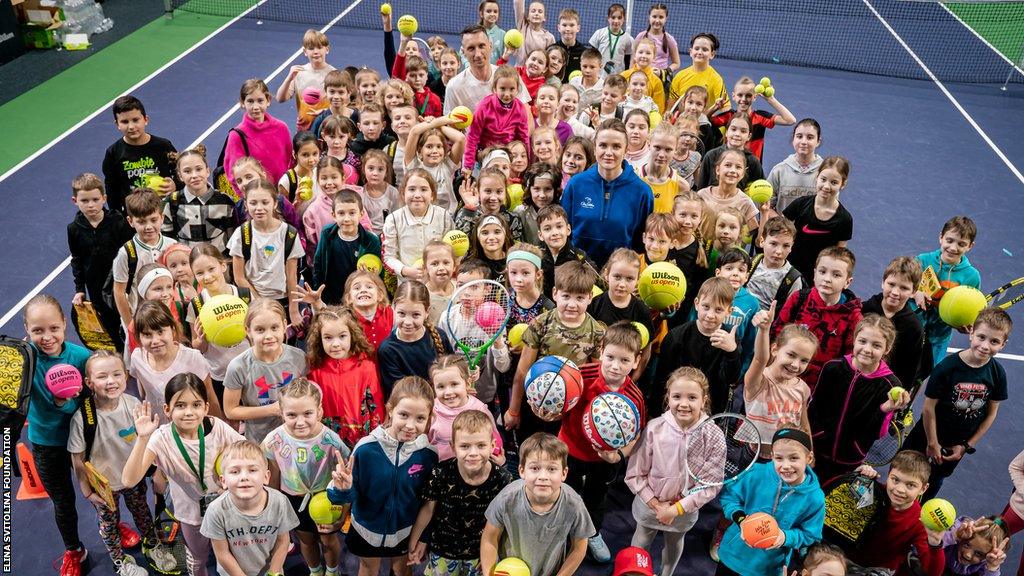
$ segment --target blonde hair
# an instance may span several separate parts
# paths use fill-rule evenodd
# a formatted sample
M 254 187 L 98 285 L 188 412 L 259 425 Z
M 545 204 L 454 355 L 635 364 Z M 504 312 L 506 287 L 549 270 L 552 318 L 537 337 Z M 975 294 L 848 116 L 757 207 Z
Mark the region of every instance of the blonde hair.
M 490 87 L 492 92 L 496 91 L 497 82 L 502 79 L 513 79 L 516 84 L 516 88 L 518 91 L 521 86 L 521 80 L 518 73 L 515 68 L 507 64 L 499 67 L 495 70 L 490 83 Z
M 819 340 L 815 334 L 801 324 L 792 323 L 784 326 L 778 334 L 775 341 L 776 349 L 781 349 L 794 340 L 804 340 L 812 343 L 816 351 L 819 345 Z
M 454 264 L 455 260 L 456 260 L 452 246 L 443 240 L 435 239 L 428 242 L 423 249 L 423 259 L 425 264 L 427 262 L 429 253 L 436 251 L 444 251 L 451 259 Z
M 705 281 L 698 290 L 696 297 L 698 301 L 705 298 L 709 298 L 715 303 L 730 306 L 735 296 L 735 291 L 729 281 L 723 277 L 712 277 Z
M 697 258 L 695 263 L 704 269 L 708 269 L 708 261 L 705 248 L 705 236 L 704 231 L 707 227 L 708 213 L 709 211 L 702 197 L 696 192 L 692 190 L 680 190 L 677 194 L 673 201 L 673 215 L 678 208 L 680 204 L 684 202 L 695 202 L 699 205 L 701 214 L 700 219 L 693 232 L 696 245 Z
M 700 389 L 704 399 L 702 407 L 702 411 L 707 414 L 710 410 L 711 405 L 710 388 L 709 381 L 705 374 L 698 368 L 690 366 L 683 366 L 673 371 L 668 377 L 665 386 L 665 395 L 663 401 L 666 409 L 672 385 L 676 382 L 684 380 L 694 382 Z
M 294 379 L 288 384 L 280 389 L 278 393 L 279 399 L 289 398 L 292 399 L 312 399 L 316 405 L 322 407 L 322 401 L 323 395 L 322 390 L 318 384 L 304 377 L 299 377 Z
M 601 276 L 607 279 L 613 264 L 622 262 L 637 269 L 638 274 L 642 263 L 640 257 L 636 252 L 629 248 L 616 248 L 609 257 L 601 271 Z
M 123 357 L 109 350 L 101 349 L 92 352 L 85 364 L 84 371 L 84 375 L 86 379 L 89 379 L 92 365 L 96 362 L 107 359 L 114 359 L 118 361 L 123 371 L 127 374 L 127 369 Z
M 886 357 L 891 351 L 896 338 L 896 330 L 891 320 L 882 315 L 872 313 L 864 316 L 857 324 L 853 333 L 855 339 L 862 330 L 869 328 L 875 329 L 882 333 L 885 343 L 885 353 Z
M 221 450 L 217 457 L 223 464 L 222 469 L 233 459 L 260 463 L 264 469 L 269 469 L 267 460 L 260 445 L 250 440 L 239 440 L 229 444 Z
M 329 306 L 319 310 L 312 320 L 307 338 L 307 365 L 311 368 L 319 368 L 326 362 L 329 357 L 323 349 L 322 340 L 322 331 L 326 321 L 340 321 L 348 328 L 350 335 L 350 356 L 354 358 L 373 356 L 374 349 L 367 339 L 359 322 L 353 313 L 347 308 L 335 306 Z
M 379 300 L 378 305 L 389 306 L 389 300 L 386 287 L 379 275 L 371 273 L 365 270 L 356 270 L 349 275 L 344 286 L 344 297 L 346 304 L 351 305 L 350 294 L 353 284 L 359 280 L 369 280 L 374 284 L 378 291 Z
M 244 324 L 247 334 L 255 317 L 259 314 L 265 312 L 273 313 L 278 315 L 286 327 L 287 325 L 287 314 L 283 306 L 277 300 L 269 298 L 255 298 L 249 305 Z
M 72 181 L 72 186 L 73 196 L 77 197 L 80 192 L 87 190 L 99 190 L 101 195 L 105 195 L 105 190 L 103 182 L 101 178 L 95 174 L 91 173 L 83 173 L 76 176 Z
M 462 412 L 453 420 L 451 437 L 453 446 L 454 445 L 457 433 L 460 432 L 470 433 L 479 432 L 487 432 L 493 435 L 494 431 L 494 423 L 490 415 L 475 409 L 470 409 Z
M 390 421 L 390 414 L 401 401 L 405 399 L 418 400 L 425 402 L 431 414 L 435 398 L 435 394 L 432 386 L 425 380 L 418 376 L 405 376 L 396 382 L 386 403 L 386 409 Z M 428 416 L 428 430 L 430 419 Z
M 414 102 L 414 94 L 412 89 L 405 81 L 394 78 L 392 78 L 382 83 L 382 86 L 378 86 L 377 103 L 383 111 L 387 109 L 384 97 L 388 90 L 392 90 L 397 92 L 401 95 L 404 105 L 412 106 Z
M 321 31 L 314 29 L 308 29 L 304 34 L 302 44 L 304 49 L 309 49 L 327 47 L 330 45 L 328 37 Z
M 678 222 L 672 214 L 660 212 L 652 212 L 647 218 L 645 223 L 644 234 L 663 234 L 673 241 L 680 235 L 680 227 Z
M 433 385 L 433 380 L 436 374 L 449 368 L 456 368 L 468 386 L 470 379 L 470 372 L 468 364 L 464 355 L 460 354 L 447 354 L 436 358 L 429 368 L 428 374 Z

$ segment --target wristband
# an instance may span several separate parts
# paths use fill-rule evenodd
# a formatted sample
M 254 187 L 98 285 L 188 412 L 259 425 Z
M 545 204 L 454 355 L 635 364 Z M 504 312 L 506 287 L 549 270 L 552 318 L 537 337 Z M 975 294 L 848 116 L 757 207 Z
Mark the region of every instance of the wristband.
M 675 508 L 678 516 L 682 516 L 685 515 L 685 511 L 682 502 L 682 500 L 676 501 Z
M 743 511 L 738 511 L 733 514 L 732 518 L 734 523 L 738 525 L 745 519 L 746 515 Z
M 511 416 L 514 417 L 519 417 L 520 415 L 520 413 L 511 409 L 508 409 L 507 413 Z
M 266 572 L 266 576 L 284 576 L 284 574 L 280 572 Z

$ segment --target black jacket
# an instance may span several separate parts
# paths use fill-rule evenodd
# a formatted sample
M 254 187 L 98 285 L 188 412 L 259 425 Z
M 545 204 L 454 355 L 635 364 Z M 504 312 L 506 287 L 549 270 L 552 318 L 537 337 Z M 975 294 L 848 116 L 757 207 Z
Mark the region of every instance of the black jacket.
M 896 338 L 892 349 L 886 361 L 892 371 L 908 390 L 916 386 L 923 352 L 927 349 L 924 330 L 919 318 L 911 311 L 908 303 L 890 319 L 896 328 Z M 882 294 L 878 294 L 863 302 L 862 307 L 862 315 L 872 313 L 884 316 L 881 300 Z
M 119 212 L 105 209 L 103 219 L 95 229 L 81 212 L 77 213 L 72 223 L 67 226 L 68 245 L 71 253 L 71 264 L 76 292 L 86 293 L 89 300 L 94 302 L 102 300 L 101 293 L 104 284 L 112 269 L 113 261 L 120 247 L 134 236 L 135 232 Z

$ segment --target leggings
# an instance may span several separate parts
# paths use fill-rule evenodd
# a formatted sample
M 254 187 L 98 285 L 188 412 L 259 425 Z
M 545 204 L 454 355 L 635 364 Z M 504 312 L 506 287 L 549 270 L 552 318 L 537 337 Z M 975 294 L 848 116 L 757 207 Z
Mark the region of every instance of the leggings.
M 662 531 L 664 542 L 661 559 L 661 576 L 671 576 L 674 572 L 683 552 L 686 532 L 674 532 Z M 649 549 L 659 530 L 637 524 L 631 542 L 631 546 Z
M 569 456 L 568 461 L 569 471 L 565 482 L 579 493 L 591 518 L 598 536 L 603 524 L 606 506 L 606 498 L 610 483 L 615 479 L 619 464 L 608 463 L 602 460 L 598 462 L 588 462 Z
M 76 508 L 76 487 L 72 480 L 72 464 L 70 455 L 65 446 L 48 446 L 33 444 L 32 452 L 41 482 L 53 503 L 55 520 L 66 550 L 78 550 L 83 548 L 78 532 L 78 516 Z
M 200 525 L 193 525 L 181 522 L 180 527 L 186 543 L 189 553 L 191 574 L 194 576 L 208 576 L 207 565 L 209 558 L 211 546 L 209 539 L 200 534 Z
M 155 541 L 155 534 L 153 520 L 146 500 L 147 488 L 146 480 L 142 480 L 134 487 L 113 492 L 115 503 L 122 498 L 133 518 L 135 524 L 147 545 Z M 104 505 L 92 503 L 97 512 L 100 536 L 115 566 L 119 566 L 123 562 L 125 554 L 122 548 L 119 528 L 120 518 L 119 508 L 111 509 Z

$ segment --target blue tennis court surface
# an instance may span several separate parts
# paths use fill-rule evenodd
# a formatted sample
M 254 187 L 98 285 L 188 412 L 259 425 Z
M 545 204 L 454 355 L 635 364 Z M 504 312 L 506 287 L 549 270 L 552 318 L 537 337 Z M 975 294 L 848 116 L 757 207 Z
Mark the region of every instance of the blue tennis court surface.
M 821 155 L 842 154 L 852 163 L 851 180 L 841 199 L 856 219 L 852 247 L 858 258 L 853 289 L 862 298 L 877 293 L 883 268 L 892 257 L 935 250 L 941 224 L 955 214 L 968 214 L 978 223 L 979 238 L 970 256 L 987 289 L 1024 274 L 1024 241 L 1018 231 L 1024 184 L 1018 174 L 1024 170 L 1024 86 L 1018 81 L 999 89 L 1009 65 L 951 17 L 939 21 L 935 3 L 871 2 L 881 15 L 919 11 L 918 28 L 910 18 L 890 21 L 894 29 L 939 78 L 955 77 L 965 66 L 1004 71 L 980 84 L 946 83 L 947 90 L 963 109 L 960 113 L 863 2 L 837 2 L 826 17 L 808 10 L 795 21 L 775 21 L 763 11 L 746 13 L 743 2 L 723 2 L 735 8 L 728 18 L 688 14 L 689 2 L 670 16 L 669 29 L 681 42 L 696 30 L 759 30 L 758 35 L 770 35 L 773 26 L 806 30 L 806 39 L 781 48 L 758 63 L 720 58 L 714 64 L 729 86 L 741 75 L 770 77 L 780 99 L 798 118 L 815 117 L 823 127 Z M 69 183 L 76 173 L 99 170 L 105 148 L 118 137 L 109 113 L 103 113 L 0 182 L 0 228 L 6 249 L 0 264 L 0 310 L 6 320 L 0 331 L 13 335 L 24 334 L 16 305 L 67 258 L 65 227 L 74 215 Z M 171 139 L 181 150 L 202 136 L 213 160 L 241 111 L 216 124 L 237 101 L 238 88 L 246 78 L 267 76 L 295 53 L 306 25 L 242 18 L 133 93 L 144 101 L 151 118 L 149 132 Z M 969 456 L 939 494 L 957 504 L 959 512 L 973 516 L 1000 513 L 1012 488 L 1005 467 L 1024 446 L 1024 393 L 1015 386 L 1024 376 L 1023 357 L 1002 360 L 1010 381 L 1010 399 L 975 456 Z M 13 547 L 17 574 L 49 574 L 62 550 L 48 499 L 14 503 Z M 383 70 L 381 31 L 366 28 L 376 15 L 376 3 L 363 2 L 327 32 L 333 48 L 327 60 L 337 66 L 364 65 Z M 90 575 L 110 575 L 113 569 L 96 534 L 93 509 L 80 500 L 80 533 L 90 551 Z M 688 539 L 680 574 L 713 574 L 705 549 L 711 519 L 705 517 Z M 613 551 L 627 544 L 633 530 L 626 495 L 615 493 L 604 531 Z M 892 76 L 815 68 L 792 65 L 850 52 L 861 54 L 866 65 L 892 70 Z M 765 145 L 765 171 L 791 153 L 788 128 L 771 131 Z M 73 294 L 71 272 L 65 268 L 42 289 L 67 305 Z M 459 26 L 475 12 L 475 2 L 457 2 L 458 8 L 432 17 L 458 16 Z M 1022 546 L 1015 541 L 1003 573 L 1014 574 Z M 293 111 L 291 104 L 275 104 L 270 112 L 290 123 Z M 1011 338 L 1005 354 L 1024 356 L 1024 337 Z M 611 568 L 585 563 L 581 574 L 606 574 Z M 751 38 L 758 51 L 775 50 L 763 39 Z M 1010 311 L 1020 330 L 1024 329 L 1020 308 Z M 965 117 L 966 113 L 992 142 L 991 147 Z M 322 21 L 329 21 L 348 5 L 337 5 Z M 723 43 L 741 43 L 744 39 L 723 33 Z M 549 22 L 561 4 L 548 3 Z M 584 20 L 584 40 L 596 23 Z M 290 4 L 271 0 L 262 9 Z M 965 346 L 965 338 L 957 335 L 952 345 Z M 282 77 L 268 82 L 275 90 Z M 647 13 L 643 0 L 636 13 Z M 302 564 L 296 555 L 288 566 Z

